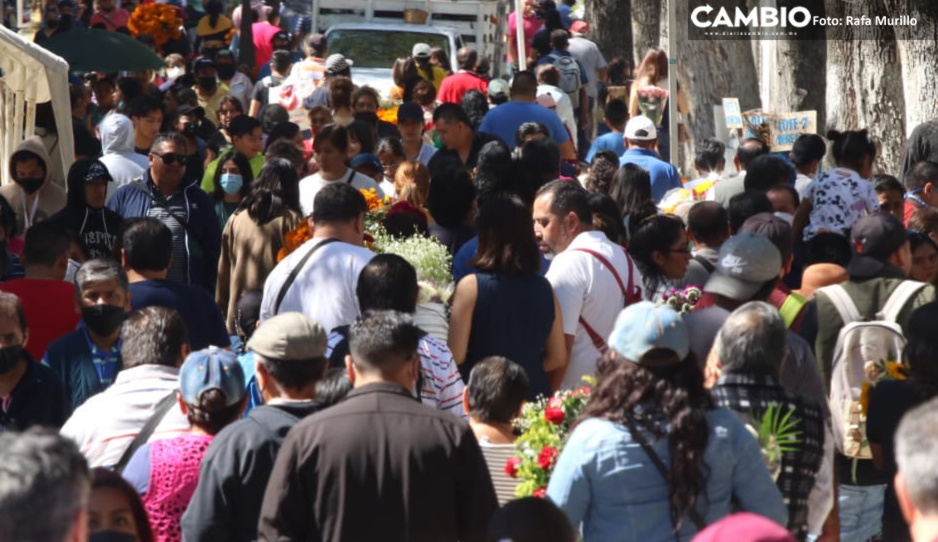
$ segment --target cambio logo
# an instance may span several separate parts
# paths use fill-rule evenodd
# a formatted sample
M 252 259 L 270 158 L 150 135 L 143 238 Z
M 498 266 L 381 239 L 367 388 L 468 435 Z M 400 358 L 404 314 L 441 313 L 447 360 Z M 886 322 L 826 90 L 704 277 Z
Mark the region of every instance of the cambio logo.
M 694 25 L 700 28 L 706 28 L 727 27 L 731 28 L 750 27 L 756 28 L 761 27 L 786 27 L 790 26 L 801 28 L 808 26 L 812 20 L 812 16 L 809 10 L 803 7 L 796 7 L 790 10 L 786 7 L 779 8 L 769 7 L 754 7 L 748 13 L 737 7 L 732 18 L 725 7 L 721 7 L 712 21 L 708 18 L 715 9 L 708 4 L 694 9 L 691 14 L 691 19 Z

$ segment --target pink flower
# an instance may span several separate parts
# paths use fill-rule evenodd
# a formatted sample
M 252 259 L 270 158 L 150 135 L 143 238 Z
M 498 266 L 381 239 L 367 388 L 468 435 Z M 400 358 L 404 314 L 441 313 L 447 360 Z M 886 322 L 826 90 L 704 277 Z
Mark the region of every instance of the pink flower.
M 519 458 L 515 457 L 510 457 L 507 461 L 504 468 L 505 473 L 512 478 L 517 478 L 518 469 L 523 461 Z
M 560 408 L 553 407 L 549 407 L 545 409 L 544 416 L 547 421 L 551 423 L 556 425 L 560 425 L 564 421 L 565 417 L 564 411 Z
M 558 450 L 549 446 L 545 446 L 538 455 L 537 462 L 540 467 L 546 471 L 549 471 L 552 467 L 554 462 L 559 454 Z
M 532 493 L 533 498 L 534 497 L 539 498 L 545 498 L 546 496 L 546 487 L 541 487 L 537 489 Z

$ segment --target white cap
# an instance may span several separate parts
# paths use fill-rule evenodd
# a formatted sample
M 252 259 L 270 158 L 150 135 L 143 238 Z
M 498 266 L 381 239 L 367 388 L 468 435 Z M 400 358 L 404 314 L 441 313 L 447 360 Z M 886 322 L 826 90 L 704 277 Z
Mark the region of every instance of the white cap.
M 428 44 L 424 43 L 417 43 L 413 46 L 412 53 L 412 57 L 417 58 L 423 58 L 431 56 L 431 48 Z
M 645 141 L 649 141 L 657 139 L 657 133 L 655 125 L 652 120 L 645 116 L 640 115 L 630 119 L 626 125 L 624 133 L 624 139 L 628 140 Z

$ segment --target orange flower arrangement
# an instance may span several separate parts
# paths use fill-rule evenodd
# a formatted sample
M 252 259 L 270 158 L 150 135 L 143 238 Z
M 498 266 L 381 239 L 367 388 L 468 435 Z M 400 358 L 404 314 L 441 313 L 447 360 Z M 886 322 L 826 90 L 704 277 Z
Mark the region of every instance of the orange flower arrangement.
M 136 37 L 142 34 L 147 34 L 153 37 L 159 50 L 172 39 L 179 39 L 181 35 L 180 29 L 184 21 L 178 11 L 169 5 L 154 2 L 141 5 L 134 10 L 127 25 L 132 35 Z
M 377 111 L 377 115 L 379 119 L 397 125 L 397 107 L 389 107 L 387 108 L 379 108 Z
M 312 232 L 307 221 L 302 219 L 298 226 L 284 235 L 284 246 L 278 251 L 277 258 L 277 262 L 281 261 L 307 241 L 312 238 Z
M 387 204 L 387 198 L 383 202 L 377 195 L 377 191 L 374 188 L 370 189 L 359 189 L 365 198 L 369 214 L 379 210 Z

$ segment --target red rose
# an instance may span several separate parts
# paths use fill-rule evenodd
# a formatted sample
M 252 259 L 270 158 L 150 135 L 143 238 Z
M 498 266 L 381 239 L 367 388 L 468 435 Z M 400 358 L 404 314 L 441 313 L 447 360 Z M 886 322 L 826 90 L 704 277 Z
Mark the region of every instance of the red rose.
M 538 455 L 537 462 L 540 467 L 545 470 L 550 470 L 559 452 L 555 449 L 549 446 L 545 446 Z
M 558 425 L 564 422 L 565 416 L 563 409 L 553 407 L 549 407 L 545 409 L 544 416 L 547 421 L 553 424 Z
M 504 472 L 509 476 L 513 478 L 517 477 L 518 468 L 522 462 L 521 458 L 514 457 L 510 457 L 507 461 L 504 468 Z
M 545 498 L 546 496 L 546 487 L 541 487 L 537 489 L 532 493 L 533 498 L 534 497 L 539 498 Z

